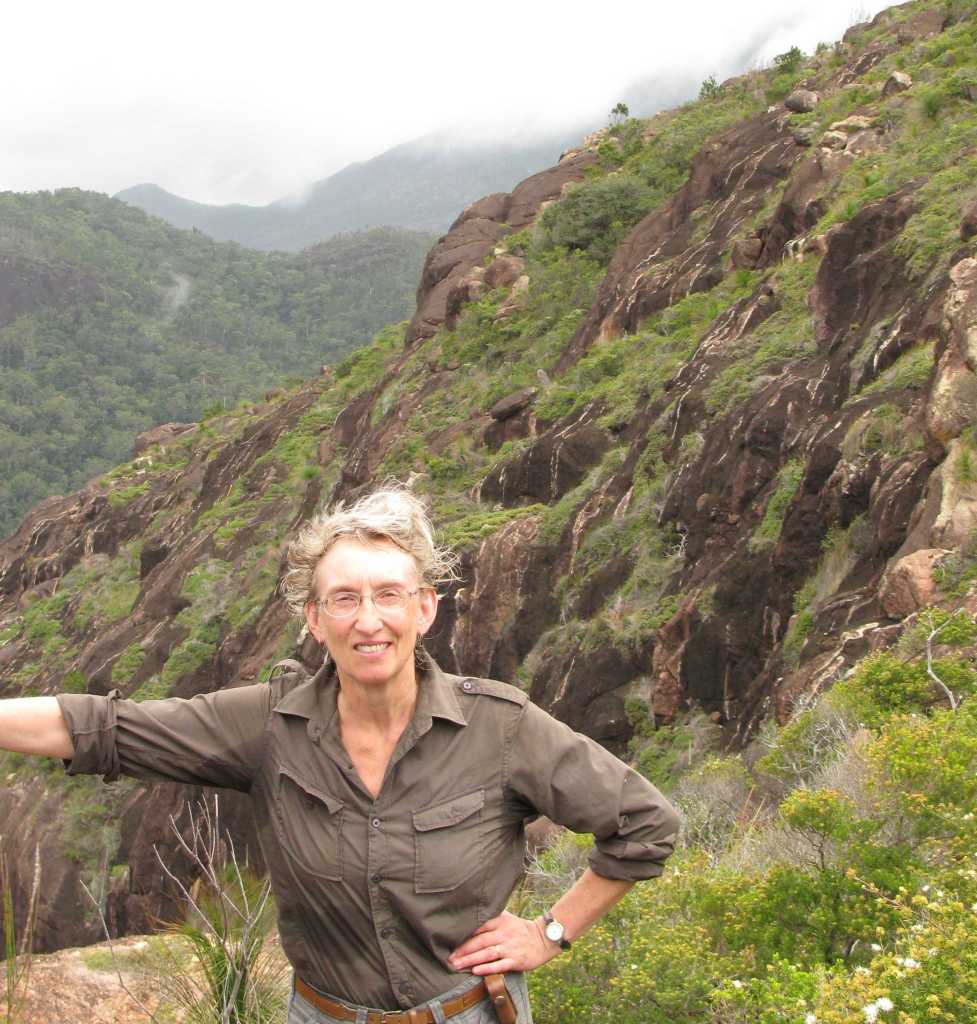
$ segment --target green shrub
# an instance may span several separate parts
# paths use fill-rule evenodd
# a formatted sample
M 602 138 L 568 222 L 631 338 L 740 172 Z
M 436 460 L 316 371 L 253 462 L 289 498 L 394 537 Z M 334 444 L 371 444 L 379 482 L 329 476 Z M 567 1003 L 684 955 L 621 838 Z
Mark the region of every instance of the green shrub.
M 539 240 L 541 245 L 582 251 L 600 263 L 607 263 L 626 232 L 649 212 L 652 204 L 652 195 L 646 185 L 635 175 L 623 171 L 614 174 L 584 182 L 570 189 L 560 201 L 546 208 L 539 220 Z

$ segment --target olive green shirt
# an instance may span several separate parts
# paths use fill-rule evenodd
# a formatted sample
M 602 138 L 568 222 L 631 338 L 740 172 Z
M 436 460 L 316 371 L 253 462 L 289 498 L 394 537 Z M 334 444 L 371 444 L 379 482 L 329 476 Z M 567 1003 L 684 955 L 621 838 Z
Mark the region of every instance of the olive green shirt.
M 524 823 L 541 813 L 575 831 L 596 834 L 591 868 L 607 878 L 637 880 L 658 876 L 675 843 L 677 814 L 657 789 L 598 744 L 567 727 L 530 702 L 522 691 L 501 682 L 443 674 L 430 658 L 420 676 L 416 711 L 396 746 L 376 800 L 360 780 L 340 740 L 336 674 L 326 667 L 310 678 L 297 673 L 280 674 L 269 682 L 182 699 L 135 702 L 111 695 L 60 695 L 58 699 L 75 748 L 68 773 L 98 773 L 109 781 L 121 775 L 230 788 L 249 793 L 276 898 L 282 947 L 297 973 L 313 986 L 354 1003 L 390 1009 L 412 1007 L 458 984 L 458 974 L 447 965 L 447 956 L 480 925 L 503 910 L 524 866 Z

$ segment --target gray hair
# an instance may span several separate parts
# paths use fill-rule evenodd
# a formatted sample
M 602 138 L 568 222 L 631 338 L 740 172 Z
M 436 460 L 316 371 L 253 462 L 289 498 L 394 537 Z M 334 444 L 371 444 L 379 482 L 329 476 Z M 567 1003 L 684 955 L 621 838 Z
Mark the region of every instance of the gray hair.
M 289 608 L 294 614 L 302 616 L 307 602 L 315 598 L 315 573 L 321 559 L 338 540 L 349 538 L 365 543 L 389 541 L 413 557 L 422 585 L 434 587 L 458 578 L 456 568 L 458 560 L 452 549 L 435 544 L 433 527 L 424 502 L 404 486 L 386 483 L 381 489 L 359 499 L 349 506 L 342 502 L 317 514 L 289 545 L 286 570 L 281 583 L 281 591 Z

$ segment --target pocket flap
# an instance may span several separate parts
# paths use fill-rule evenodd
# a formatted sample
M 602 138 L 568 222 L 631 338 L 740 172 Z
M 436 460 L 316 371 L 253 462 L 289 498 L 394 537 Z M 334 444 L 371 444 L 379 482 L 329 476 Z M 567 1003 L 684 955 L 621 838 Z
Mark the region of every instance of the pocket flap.
M 279 769 L 280 775 L 286 778 L 308 796 L 323 804 L 330 814 L 335 814 L 344 807 L 344 803 L 326 792 L 317 786 L 304 780 L 286 767 L 280 765 Z
M 419 831 L 427 831 L 457 824 L 482 808 L 485 798 L 484 788 L 480 790 L 444 801 L 435 806 L 419 811 L 413 812 L 413 821 L 415 829 Z

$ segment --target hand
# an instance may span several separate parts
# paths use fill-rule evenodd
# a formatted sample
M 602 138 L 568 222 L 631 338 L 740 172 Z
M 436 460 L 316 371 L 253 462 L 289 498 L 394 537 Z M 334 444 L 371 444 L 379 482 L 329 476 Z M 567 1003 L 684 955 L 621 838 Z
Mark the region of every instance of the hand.
M 469 970 L 476 975 L 531 970 L 550 960 L 560 952 L 560 947 L 546 938 L 541 925 L 504 911 L 501 915 L 487 921 L 449 955 L 448 962 L 453 969 L 461 971 Z

